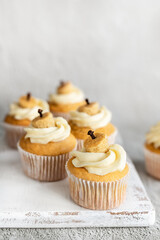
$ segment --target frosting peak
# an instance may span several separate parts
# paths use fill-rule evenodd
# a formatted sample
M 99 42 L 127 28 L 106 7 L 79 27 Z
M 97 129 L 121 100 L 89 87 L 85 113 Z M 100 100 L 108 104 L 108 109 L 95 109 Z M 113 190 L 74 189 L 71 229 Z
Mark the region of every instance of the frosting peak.
M 10 105 L 10 110 L 9 115 L 13 116 L 14 118 L 18 120 L 25 119 L 33 120 L 34 118 L 38 116 L 38 109 L 41 108 L 44 112 L 49 111 L 49 107 L 47 102 L 37 98 L 34 98 L 34 106 L 30 107 L 24 107 L 24 104 L 22 108 L 22 103 L 23 101 L 23 105 L 27 100 L 22 97 L 21 100 L 21 102 L 16 102 Z M 26 96 L 25 97 L 26 99 Z
M 57 89 L 57 93 L 60 94 L 67 94 L 75 91 L 75 87 L 71 84 L 72 83 L 68 81 L 66 82 L 62 81 L 61 80 L 60 85 Z
M 37 105 L 37 101 L 36 98 L 32 97 L 30 93 L 27 94 L 27 95 L 20 97 L 18 102 L 20 107 L 25 108 L 32 108 L 36 106 Z
M 91 102 L 91 104 L 87 98 L 86 100 L 86 104 L 82 106 L 81 105 L 78 109 L 79 112 L 83 112 L 89 115 L 94 115 L 98 113 L 99 111 L 99 104 L 96 102 Z
M 74 157 L 72 161 L 73 165 L 76 167 L 83 167 L 90 173 L 98 175 L 105 175 L 112 172 L 117 171 L 121 171 L 125 168 L 126 162 L 126 153 L 124 149 L 119 145 L 117 144 L 112 144 L 114 145 L 110 145 L 110 150 L 106 153 L 101 153 L 97 152 L 97 153 L 86 152 L 84 148 L 82 151 L 75 151 L 71 152 L 72 157 Z
M 94 115 L 90 115 L 84 112 L 79 112 L 78 110 L 76 111 L 72 111 L 70 112 L 71 120 L 75 124 L 80 127 L 90 127 L 92 129 L 97 129 L 105 126 L 111 121 L 112 115 L 110 111 L 103 106 L 99 109 L 99 111 L 98 113 Z
M 101 152 L 99 153 L 107 152 L 109 149 L 108 140 L 105 135 L 106 134 L 100 133 L 95 133 L 94 135 L 94 131 L 90 130 L 88 131 L 88 135 L 90 135 L 90 137 L 89 137 L 84 141 L 84 145 L 86 152 Z
M 55 125 L 54 119 L 52 113 L 48 112 L 44 113 L 45 114 L 41 113 L 44 111 L 40 109 L 39 108 L 38 113 L 41 115 L 32 120 L 32 123 L 31 123 L 34 128 L 45 128 L 54 127 Z
M 49 101 L 54 103 L 57 104 L 69 104 L 76 103 L 80 102 L 84 100 L 84 95 L 82 91 L 74 86 L 69 82 L 65 82 L 67 83 L 62 84 L 62 87 L 60 84 L 60 86 L 55 94 L 50 94 L 49 97 Z
M 68 137 L 69 137 L 70 133 L 70 127 L 67 121 L 64 119 L 60 117 L 56 118 L 54 118 L 55 127 L 41 128 L 36 128 L 32 126 L 32 125 L 27 128 L 25 128 L 26 133 L 25 138 L 30 138 L 31 143 L 35 143 L 46 144 L 50 142 L 57 142 L 62 141 Z
M 158 122 L 155 126 L 154 125 L 146 135 L 146 142 L 149 144 L 153 144 L 155 148 L 159 148 L 160 146 L 160 122 Z

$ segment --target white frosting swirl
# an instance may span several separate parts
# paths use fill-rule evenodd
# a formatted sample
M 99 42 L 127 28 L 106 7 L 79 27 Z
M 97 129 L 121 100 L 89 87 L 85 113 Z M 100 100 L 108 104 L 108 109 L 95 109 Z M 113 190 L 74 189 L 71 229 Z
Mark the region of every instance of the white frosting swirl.
M 70 127 L 68 123 L 64 118 L 58 117 L 59 118 L 54 118 L 55 122 L 55 127 L 43 128 L 35 128 L 32 126 L 29 127 L 24 129 L 26 132 L 25 138 L 30 138 L 31 143 L 35 143 L 46 144 L 50 142 L 58 142 L 63 140 L 70 136 Z
M 57 104 L 69 104 L 76 103 L 80 102 L 84 100 L 84 95 L 82 91 L 77 88 L 74 88 L 76 89 L 72 92 L 67 94 L 57 94 L 59 93 L 51 94 L 49 96 L 49 101 Z
M 97 114 L 93 115 L 88 115 L 87 113 L 76 111 L 71 111 L 70 114 L 70 120 L 72 120 L 74 124 L 75 124 L 80 127 L 89 127 L 93 129 L 95 129 L 100 128 L 105 126 L 111 121 L 112 115 L 110 111 L 103 106 L 102 106 Z
M 38 114 L 38 110 L 40 107 L 43 111 L 44 112 L 48 112 L 49 110 L 49 106 L 47 102 L 43 100 L 36 98 L 37 104 L 38 105 L 32 108 L 24 108 L 20 107 L 18 103 L 14 103 L 10 105 L 10 110 L 9 115 L 14 116 L 15 119 L 19 120 L 23 119 L 27 119 L 32 120 L 40 114 Z
M 82 151 L 75 151 L 71 152 L 71 154 L 74 158 L 72 161 L 73 165 L 76 167 L 83 167 L 90 173 L 98 175 L 105 175 L 112 172 L 117 171 L 121 171 L 125 168 L 126 162 L 126 153 L 124 149 L 119 145 L 118 144 L 114 144 L 110 146 L 110 150 L 106 153 L 97 153 L 85 152 L 84 148 Z
M 159 121 L 156 125 L 151 128 L 149 133 L 147 133 L 146 138 L 146 142 L 149 144 L 153 144 L 155 148 L 159 148 L 160 146 L 160 123 Z

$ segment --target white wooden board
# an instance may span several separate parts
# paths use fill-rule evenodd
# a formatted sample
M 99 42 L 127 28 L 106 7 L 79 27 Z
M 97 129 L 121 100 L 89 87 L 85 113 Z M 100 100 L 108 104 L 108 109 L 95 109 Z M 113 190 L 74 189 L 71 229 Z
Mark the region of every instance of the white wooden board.
M 25 176 L 22 171 L 19 158 L 17 151 L 7 149 L 5 145 L 0 147 L 0 224 L 0 228 L 38 228 L 83 227 L 121 227 L 148 226 L 154 224 L 155 218 L 155 211 L 145 191 L 142 183 L 132 163 L 128 157 L 130 168 L 130 176 L 128 185 L 126 201 L 117 209 L 106 211 L 94 211 L 85 209 L 77 205 L 70 199 L 68 183 L 67 179 L 53 183 L 42 183 L 31 179 Z

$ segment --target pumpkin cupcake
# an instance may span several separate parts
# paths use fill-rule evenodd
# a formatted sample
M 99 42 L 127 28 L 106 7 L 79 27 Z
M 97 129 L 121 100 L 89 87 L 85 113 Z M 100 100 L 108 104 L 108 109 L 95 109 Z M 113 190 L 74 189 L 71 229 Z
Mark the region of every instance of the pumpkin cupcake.
M 69 112 L 75 110 L 80 106 L 84 104 L 84 96 L 83 92 L 79 89 L 72 85 L 72 83 L 68 81 L 66 82 L 61 81 L 60 85 L 57 89 L 56 93 L 52 94 L 49 95 L 49 100 L 48 102 L 50 107 L 50 111 L 54 114 L 55 118 L 59 116 L 64 118 L 68 121 L 70 114 L 69 116 Z
M 35 117 L 38 116 L 38 109 L 40 108 L 44 110 L 44 111 L 48 111 L 49 110 L 49 106 L 47 102 L 43 100 L 36 98 L 32 97 L 30 93 L 28 93 L 28 94 L 19 98 L 18 102 L 15 102 L 10 105 L 10 110 L 8 114 L 6 116 L 3 123 L 2 124 L 5 130 L 6 135 L 6 139 L 9 146 L 15 148 L 17 147 L 17 143 L 20 138 L 20 137 L 24 135 L 24 127 L 28 126 Z
M 70 132 L 70 127 L 65 119 L 59 117 L 54 119 L 52 113 L 48 112 L 43 114 L 41 109 L 38 110 L 40 116 L 31 121 L 31 125 L 27 128 L 25 128 L 26 134 L 20 140 L 18 144 L 18 149 L 20 153 L 23 169 L 26 175 L 34 179 L 41 181 L 57 181 L 62 179 L 66 177 L 65 164 L 69 157 L 70 152 L 76 147 L 76 140 L 74 136 Z
M 124 200 L 126 195 L 127 180 L 128 176 L 129 168 L 126 162 L 126 153 L 122 147 L 118 144 L 114 144 L 109 146 L 106 136 L 102 133 L 95 133 L 91 130 L 87 133 L 91 136 L 85 140 L 84 144 L 84 148 L 80 151 L 73 151 L 71 154 L 72 158 L 67 162 L 66 167 L 67 172 L 69 179 L 70 195 L 74 202 L 81 206 L 89 209 L 100 210 L 106 210 L 118 207 Z
M 158 179 L 160 179 L 160 122 L 153 126 L 147 134 L 146 137 L 146 141 L 144 146 L 145 160 L 146 169 L 149 174 L 154 177 Z
M 91 129 L 95 131 L 96 132 L 103 133 L 107 136 L 109 143 L 109 144 L 113 144 L 115 142 L 115 138 L 117 134 L 117 131 L 115 127 L 111 122 L 112 115 L 110 111 L 103 106 L 101 108 L 98 103 L 99 102 L 92 102 L 90 103 L 88 99 L 85 99 L 86 103 L 82 106 L 81 106 L 75 111 L 71 111 L 70 114 L 70 119 L 69 123 L 71 127 L 72 134 L 77 138 L 77 149 L 81 149 L 83 147 L 83 143 L 87 136 L 87 132 Z

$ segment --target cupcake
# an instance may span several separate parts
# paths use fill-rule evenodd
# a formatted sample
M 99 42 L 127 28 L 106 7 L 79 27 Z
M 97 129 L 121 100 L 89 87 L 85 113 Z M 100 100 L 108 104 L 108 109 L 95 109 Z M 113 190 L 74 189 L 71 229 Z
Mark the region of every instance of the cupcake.
M 147 172 L 152 176 L 158 179 L 160 179 L 160 122 L 156 124 L 158 125 L 153 126 L 147 134 L 146 137 L 146 141 L 144 146 L 145 162 Z
M 52 94 L 50 94 L 48 104 L 49 102 L 50 110 L 54 115 L 56 117 L 62 117 L 66 119 L 68 122 L 69 118 L 69 112 L 75 110 L 80 106 L 84 104 L 84 95 L 82 91 L 74 86 L 73 86 L 71 82 L 64 82 L 62 81 L 57 89 L 56 93 Z
M 67 172 L 69 179 L 69 183 L 70 193 L 71 197 L 75 203 L 81 206 L 89 209 L 100 210 L 105 210 L 112 209 L 117 207 L 124 201 L 126 194 L 127 181 L 129 170 L 129 168 L 126 162 L 126 153 L 122 147 L 117 144 L 109 145 L 106 136 L 102 133 L 95 133 L 91 130 L 87 133 L 91 136 L 85 140 L 84 144 L 84 148 L 80 151 L 73 151 L 71 154 L 71 159 L 67 162 L 66 167 Z
M 15 148 L 17 147 L 17 143 L 20 138 L 20 137 L 24 135 L 24 127 L 29 126 L 32 120 L 37 116 L 38 116 L 38 109 L 40 108 L 44 110 L 44 111 L 48 111 L 49 110 L 49 106 L 47 102 L 37 98 L 32 97 L 30 93 L 28 93 L 28 94 L 19 98 L 18 102 L 15 102 L 10 105 L 10 110 L 8 114 L 6 116 L 2 124 L 5 130 L 6 140 L 9 146 Z
M 86 99 L 86 103 L 82 106 L 81 106 L 75 111 L 71 111 L 70 114 L 70 119 L 69 123 L 71 127 L 72 134 L 77 138 L 77 149 L 81 149 L 83 147 L 83 143 L 87 136 L 87 132 L 91 129 L 95 131 L 96 132 L 103 133 L 107 136 L 109 143 L 109 144 L 113 144 L 115 142 L 115 138 L 117 133 L 117 131 L 115 127 L 111 122 L 112 115 L 110 111 L 103 106 L 101 108 L 97 102 L 92 102 L 90 103 L 88 99 Z
M 27 176 L 40 181 L 57 181 L 66 178 L 65 164 L 69 157 L 70 152 L 76 147 L 76 140 L 74 136 L 70 132 L 70 127 L 65 119 L 59 117 L 54 119 L 52 113 L 47 112 L 43 114 L 41 109 L 38 110 L 40 116 L 35 118 L 31 123 L 29 127 L 25 128 L 26 133 L 20 140 L 18 144 L 18 149 L 20 153 L 22 165 L 24 171 Z

